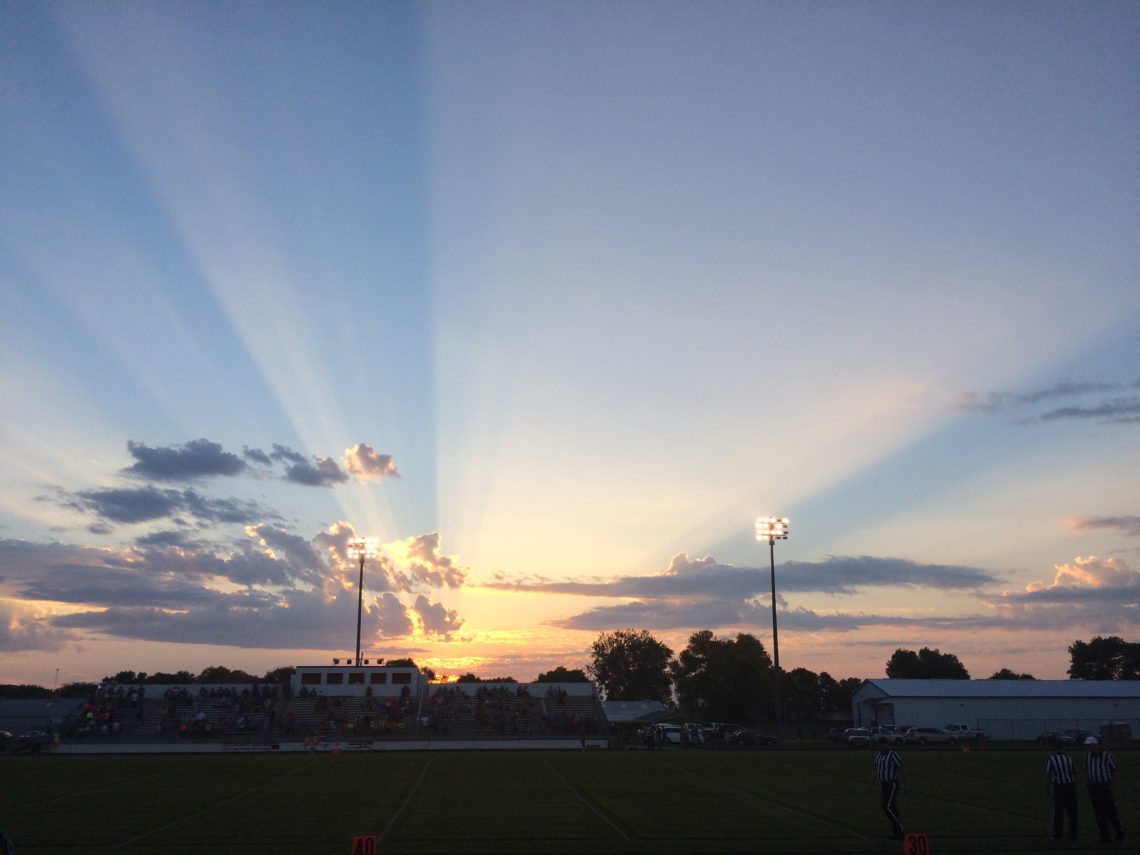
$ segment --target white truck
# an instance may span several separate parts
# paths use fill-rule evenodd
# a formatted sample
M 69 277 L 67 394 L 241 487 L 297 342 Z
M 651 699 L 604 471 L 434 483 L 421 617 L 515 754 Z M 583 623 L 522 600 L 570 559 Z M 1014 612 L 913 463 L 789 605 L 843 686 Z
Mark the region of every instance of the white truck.
M 971 728 L 964 724 L 947 724 L 942 727 L 946 732 L 950 734 L 959 742 L 968 741 L 980 741 L 988 738 L 988 734 L 979 729 Z

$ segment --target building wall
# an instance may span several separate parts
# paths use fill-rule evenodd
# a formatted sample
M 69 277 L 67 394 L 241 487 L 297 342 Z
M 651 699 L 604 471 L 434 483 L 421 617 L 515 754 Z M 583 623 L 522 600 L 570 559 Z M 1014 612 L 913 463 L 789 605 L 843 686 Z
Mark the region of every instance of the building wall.
M 950 723 L 963 724 L 984 730 L 994 739 L 1032 740 L 1049 731 L 1076 728 L 1098 731 L 1101 725 L 1123 722 L 1131 722 L 1133 734 L 1140 735 L 1140 699 L 1062 698 L 894 698 L 879 697 L 862 700 L 856 706 L 857 726 L 868 726 L 874 723 L 940 727 Z

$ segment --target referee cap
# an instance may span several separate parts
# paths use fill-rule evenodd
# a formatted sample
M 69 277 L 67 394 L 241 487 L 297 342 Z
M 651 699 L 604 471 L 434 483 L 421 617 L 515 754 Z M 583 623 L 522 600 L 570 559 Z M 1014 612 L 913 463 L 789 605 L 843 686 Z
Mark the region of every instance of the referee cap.
M 1087 736 L 1084 742 L 1085 744 L 1090 746 L 1094 745 L 1098 745 L 1099 743 L 1098 739 L 1094 736 Z

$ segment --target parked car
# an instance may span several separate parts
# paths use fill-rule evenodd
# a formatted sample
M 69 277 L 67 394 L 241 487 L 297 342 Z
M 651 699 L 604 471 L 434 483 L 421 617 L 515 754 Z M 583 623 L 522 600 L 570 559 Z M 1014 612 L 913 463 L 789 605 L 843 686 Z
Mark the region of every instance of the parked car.
M 666 743 L 677 744 L 681 744 L 681 727 L 678 725 L 663 724 L 658 726 L 663 734 Z
M 946 724 L 943 729 L 954 735 L 961 741 L 979 741 L 988 738 L 988 734 L 980 729 L 971 728 L 963 724 Z
M 847 737 L 846 741 L 849 747 L 866 746 L 872 744 L 872 740 L 870 732 L 868 728 L 852 728 L 847 730 Z
M 889 743 L 898 744 L 904 744 L 904 736 L 907 729 L 896 725 L 883 725 L 870 728 L 870 733 L 871 741 L 877 743 L 880 738 L 885 738 Z
M 758 731 L 742 727 L 727 734 L 725 741 L 730 745 L 754 746 L 775 745 L 778 741 L 776 737 L 764 734 Z
M 745 729 L 743 725 L 736 723 L 712 722 L 706 728 L 706 736 L 709 741 L 716 743 L 726 743 L 727 735 L 737 730 Z
M 1045 731 L 1037 736 L 1037 741 L 1047 745 L 1056 745 L 1054 744 L 1069 745 L 1074 744 L 1077 740 L 1072 736 L 1062 731 Z
M 916 727 L 907 731 L 904 737 L 906 743 L 916 743 L 920 745 L 935 744 L 954 744 L 959 741 L 958 737 L 942 728 L 934 727 Z

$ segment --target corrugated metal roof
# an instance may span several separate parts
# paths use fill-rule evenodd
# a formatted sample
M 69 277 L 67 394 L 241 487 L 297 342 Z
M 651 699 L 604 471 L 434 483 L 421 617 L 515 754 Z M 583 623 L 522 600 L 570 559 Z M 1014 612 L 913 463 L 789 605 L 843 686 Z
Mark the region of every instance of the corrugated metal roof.
M 602 704 L 603 712 L 607 720 L 613 723 L 624 723 L 655 720 L 665 713 L 665 706 L 660 701 L 604 701 Z
M 1140 681 L 1109 680 L 960 680 L 876 679 L 866 681 L 863 688 L 870 684 L 890 697 L 929 698 L 1124 698 L 1133 699 L 1140 698 Z

